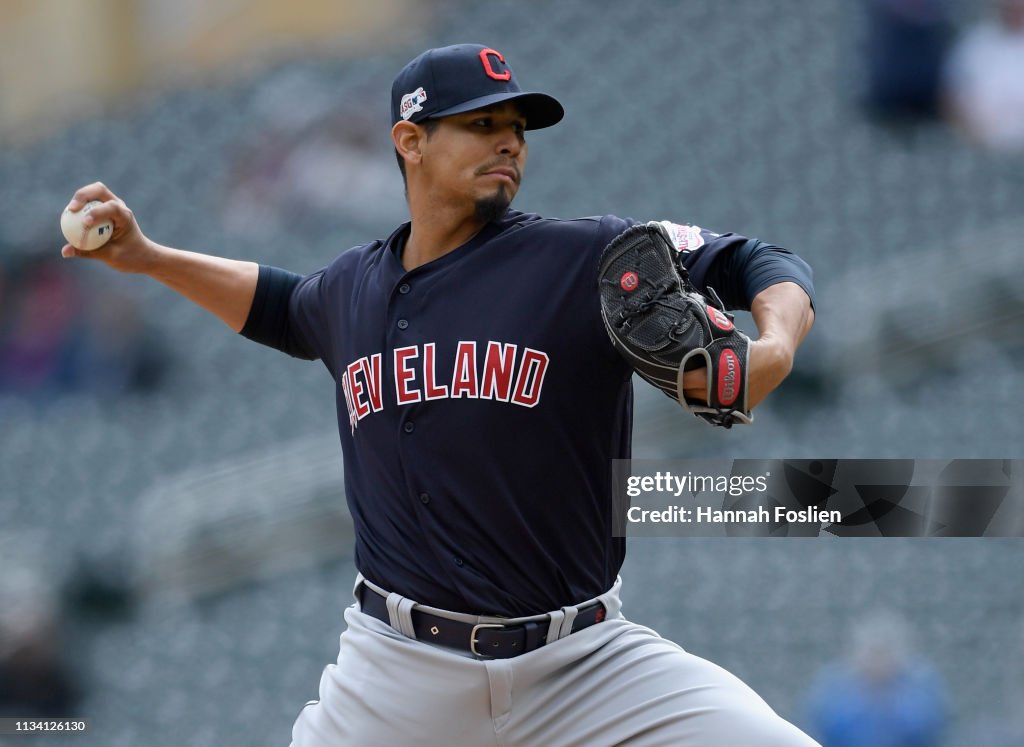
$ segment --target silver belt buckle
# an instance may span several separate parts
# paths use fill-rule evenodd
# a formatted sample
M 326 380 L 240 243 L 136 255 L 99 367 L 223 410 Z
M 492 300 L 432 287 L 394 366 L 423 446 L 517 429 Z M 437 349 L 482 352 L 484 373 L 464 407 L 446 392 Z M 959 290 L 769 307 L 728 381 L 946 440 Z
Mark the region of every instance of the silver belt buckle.
M 478 630 L 488 628 L 504 628 L 506 625 L 494 623 L 478 623 L 473 626 L 470 635 L 470 651 L 474 656 L 483 657 L 489 656 L 487 654 L 479 652 L 476 647 L 477 642 L 476 635 Z

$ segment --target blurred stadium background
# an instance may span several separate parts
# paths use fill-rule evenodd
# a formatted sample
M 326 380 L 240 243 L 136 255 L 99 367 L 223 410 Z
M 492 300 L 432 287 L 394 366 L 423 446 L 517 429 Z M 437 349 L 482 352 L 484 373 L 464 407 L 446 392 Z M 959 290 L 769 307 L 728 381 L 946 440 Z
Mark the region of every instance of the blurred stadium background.
M 939 118 L 878 118 L 865 105 L 865 74 L 872 38 L 867 1 L 494 2 L 392 0 L 302 3 L 99 0 L 89 3 L 3 0 L 0 38 L 0 310 L 0 705 L 34 697 L 41 714 L 88 717 L 92 732 L 74 737 L 0 737 L 1 744 L 162 745 L 285 745 L 297 710 L 315 695 L 321 668 L 333 659 L 354 574 L 329 376 L 321 369 L 249 343 L 159 285 L 84 262 L 60 262 L 58 216 L 77 186 L 101 179 L 129 203 L 148 235 L 164 243 L 313 272 L 346 247 L 386 234 L 406 215 L 387 127 L 388 90 L 397 69 L 425 47 L 479 40 L 503 51 L 525 85 L 558 95 L 569 113 L 561 126 L 531 136 L 531 160 L 517 208 L 563 217 L 604 213 L 674 219 L 752 235 L 793 248 L 815 267 L 818 319 L 790 380 L 759 412 L 756 427 L 714 433 L 639 384 L 634 448 L 637 457 L 1021 457 L 1022 309 L 1024 158 L 972 145 Z M 901 616 L 950 693 L 951 721 L 944 745 L 1010 745 L 1024 691 L 1024 547 L 1019 540 L 706 540 L 634 540 L 624 569 L 627 614 L 742 676 L 786 717 L 804 724 L 806 695 L 820 667 L 845 655 L 853 626 L 879 608 Z M 987 11 L 984 0 L 945 3 L 956 33 Z

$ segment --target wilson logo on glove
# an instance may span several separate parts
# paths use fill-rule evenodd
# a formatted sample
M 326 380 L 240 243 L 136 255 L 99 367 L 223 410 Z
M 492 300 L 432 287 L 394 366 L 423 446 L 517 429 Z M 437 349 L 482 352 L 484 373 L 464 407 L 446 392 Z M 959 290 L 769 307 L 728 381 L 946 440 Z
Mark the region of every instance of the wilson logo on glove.
M 628 292 L 634 291 L 639 286 L 639 277 L 635 272 L 629 271 L 622 275 L 620 281 L 620 285 L 622 289 Z
M 739 393 L 738 386 L 740 370 L 740 360 L 734 351 L 730 349 L 723 349 L 720 354 L 718 365 L 719 374 L 718 387 L 718 398 L 722 405 L 733 405 Z

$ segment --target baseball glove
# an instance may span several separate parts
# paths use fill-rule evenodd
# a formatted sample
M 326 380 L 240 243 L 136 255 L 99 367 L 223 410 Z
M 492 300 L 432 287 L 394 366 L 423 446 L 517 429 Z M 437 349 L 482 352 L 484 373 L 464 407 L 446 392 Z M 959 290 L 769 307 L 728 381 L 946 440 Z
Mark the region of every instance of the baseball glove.
M 599 282 L 602 316 L 613 345 L 642 377 L 696 415 L 717 426 L 728 428 L 736 423 L 751 424 L 752 416 L 747 405 L 749 338 L 733 325 L 733 319 L 712 289 L 705 295 L 694 286 L 664 226 L 656 221 L 630 227 L 610 242 L 601 256 Z M 684 393 L 683 372 L 701 367 L 707 368 L 707 393 L 704 401 L 689 400 Z

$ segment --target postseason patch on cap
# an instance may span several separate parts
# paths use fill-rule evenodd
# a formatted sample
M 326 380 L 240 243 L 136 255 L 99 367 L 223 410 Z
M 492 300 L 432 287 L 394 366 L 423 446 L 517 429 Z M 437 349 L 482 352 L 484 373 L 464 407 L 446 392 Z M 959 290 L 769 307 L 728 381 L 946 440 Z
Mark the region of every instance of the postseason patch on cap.
M 427 100 L 427 94 L 422 86 L 413 91 L 402 96 L 400 106 L 400 115 L 403 120 L 407 120 L 414 114 L 423 110 L 422 103 Z

